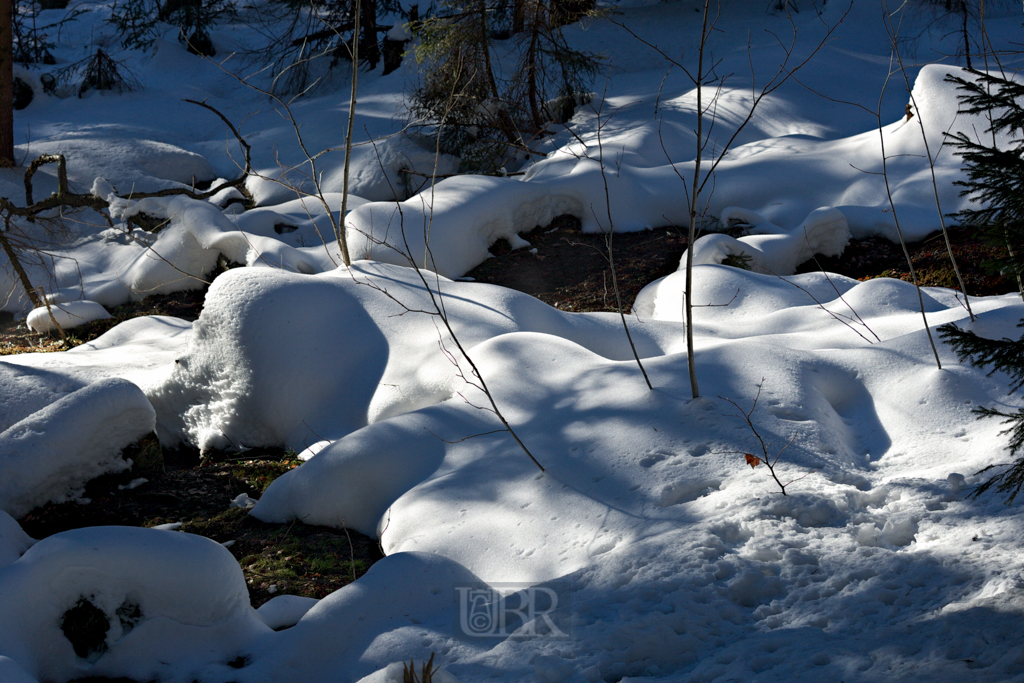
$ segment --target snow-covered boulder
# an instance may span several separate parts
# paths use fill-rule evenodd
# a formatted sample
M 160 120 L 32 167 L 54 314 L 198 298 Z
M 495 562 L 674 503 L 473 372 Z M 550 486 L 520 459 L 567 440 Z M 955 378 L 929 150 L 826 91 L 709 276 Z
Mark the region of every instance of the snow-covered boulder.
M 37 543 L 17 561 L 0 571 L 0 659 L 7 656 L 39 680 L 69 680 L 89 676 L 129 677 L 138 680 L 191 680 L 195 677 L 207 678 L 193 668 L 216 661 L 223 672 L 231 671 L 226 662 L 238 656 L 240 647 L 269 629 L 251 608 L 242 571 L 228 550 L 207 538 L 176 532 L 115 526 L 86 528 L 56 534 Z M 77 607 L 99 617 L 99 632 L 72 633 L 68 613 Z
M 171 144 L 138 137 L 141 130 L 116 126 L 86 126 L 39 140 L 33 140 L 30 145 L 19 145 L 19 154 L 31 154 L 32 158 L 45 154 L 62 154 L 66 157 L 68 178 L 72 186 L 89 187 L 97 177 L 105 178 L 115 185 L 122 197 L 137 192 L 150 192 L 173 187 L 190 187 L 195 182 L 208 181 L 216 178 L 216 173 L 204 157 Z M 53 172 L 48 168 L 44 167 L 42 173 Z M 35 199 L 39 199 L 43 194 L 37 191 Z
M 14 424 L 0 434 L 0 508 L 16 518 L 45 503 L 73 500 L 80 496 L 85 483 L 99 475 L 125 470 L 131 465 L 119 456 L 123 448 L 154 430 L 155 411 L 139 387 L 127 380 L 112 378 L 102 380 L 71 393 Z

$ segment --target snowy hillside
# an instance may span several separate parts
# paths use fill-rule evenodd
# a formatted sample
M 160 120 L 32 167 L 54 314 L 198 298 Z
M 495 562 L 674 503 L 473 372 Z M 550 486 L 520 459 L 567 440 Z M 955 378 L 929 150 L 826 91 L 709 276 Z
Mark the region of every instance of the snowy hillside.
M 156 316 L 133 319 L 70 352 L 5 356 L 0 363 L 0 681 L 69 681 L 92 676 L 181 682 L 400 682 L 402 662 L 435 659 L 438 681 L 1024 681 L 1023 516 L 995 495 L 967 498 L 982 468 L 1008 459 L 1000 424 L 971 413 L 978 406 L 1016 409 L 1006 376 L 963 365 L 941 344 L 939 370 L 924 327 L 955 323 L 989 337 L 1015 337 L 1024 307 L 1018 294 L 972 298 L 973 323 L 958 292 L 882 278 L 862 282 L 827 272 L 791 274 L 812 255 L 839 256 L 851 237 L 921 238 L 941 228 L 938 217 L 968 206 L 953 183 L 965 175 L 942 133 L 981 131 L 985 119 L 961 115 L 947 74 L 962 74 L 953 26 L 915 5 L 902 26 L 904 70 L 890 72 L 892 48 L 876 1 L 801 0 L 791 22 L 763 0 L 725 0 L 711 45 L 719 81 L 704 88 L 716 151 L 739 132 L 701 196 L 703 228 L 746 226 L 744 233 L 707 235 L 694 246 L 694 357 L 701 396 L 693 399 L 687 365 L 683 270 L 648 284 L 634 304 L 627 337 L 618 314 L 561 312 L 526 294 L 464 279 L 498 238 L 528 248 L 520 233 L 572 214 L 587 232 L 634 231 L 689 222 L 688 189 L 696 164 L 696 90 L 657 50 L 694 69 L 701 2 L 622 3 L 617 14 L 566 27 L 568 41 L 607 58 L 592 97 L 559 132 L 535 143 L 542 153 L 510 162 L 507 176 L 453 175 L 410 196 L 407 171 L 448 176 L 459 166 L 406 127 L 404 103 L 418 68 L 410 55 L 396 73 L 361 73 L 348 216 L 340 217 L 349 74 L 341 68 L 323 87 L 291 104 L 294 127 L 280 106 L 238 79 L 256 68 L 229 54 L 256 38 L 241 22 L 222 23 L 211 35 L 219 56 L 206 60 L 188 53 L 170 30 L 147 53 L 120 49 L 104 2 L 82 2 L 53 53 L 63 65 L 105 48 L 142 84 L 134 93 L 38 94 L 15 118 L 19 159 L 63 153 L 73 190 L 108 199 L 113 226 L 94 212 L 74 222 L 52 258 L 29 264 L 29 278 L 48 295 L 54 318 L 67 327 L 133 298 L 200 287 L 222 261 L 241 265 L 215 277 L 196 323 Z M 250 513 L 261 521 L 346 527 L 379 539 L 385 555 L 361 578 L 318 601 L 283 594 L 255 610 L 236 557 L 215 541 L 169 529 L 95 526 L 31 540 L 15 521 L 42 504 L 81 499 L 86 481 L 128 468 L 121 450 L 154 430 L 163 445 L 225 450 L 262 446 L 293 448 L 304 462 L 272 483 Z M 132 199 L 130 194 L 238 176 L 242 151 L 219 117 L 182 99 L 203 100 L 224 114 L 253 148 L 248 211 L 227 192 L 206 202 L 181 196 Z M 100 646 L 77 652 L 62 624 L 86 602 L 109 626 Z M 1009 51 L 1022 35 L 1020 7 L 1008 2 L 991 8 L 986 26 L 993 45 Z M 35 312 L 15 274 L 6 269 L 2 309 L 45 330 L 51 313 Z M 808 63 L 746 116 L 793 42 L 791 64 Z M 22 204 L 24 168 L 0 169 L 0 194 Z M 344 218 L 354 263 L 343 267 L 333 227 Z M 56 189 L 55 167 L 45 166 L 36 177 L 36 199 Z M 123 222 L 138 214 L 168 222 L 157 235 Z M 321 202 L 296 132 L 318 160 Z M 749 271 L 724 264 L 749 256 Z M 18 72 L 38 85 L 39 70 Z

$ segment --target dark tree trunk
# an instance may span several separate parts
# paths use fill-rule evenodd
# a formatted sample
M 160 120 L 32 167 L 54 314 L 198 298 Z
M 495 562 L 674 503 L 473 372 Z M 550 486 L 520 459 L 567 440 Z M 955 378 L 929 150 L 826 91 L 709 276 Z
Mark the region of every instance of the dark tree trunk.
M 486 0 L 478 0 L 477 5 L 477 12 L 479 16 L 479 44 L 478 49 L 480 50 L 485 72 L 486 84 L 489 89 L 489 95 L 495 99 L 499 97 L 497 85 L 492 68 L 490 58 L 490 47 L 489 30 L 487 18 L 487 9 Z
M 542 19 L 541 12 L 541 2 L 538 0 L 535 5 L 531 30 L 531 40 L 528 53 L 527 64 L 527 72 L 528 100 L 535 130 L 539 130 L 543 123 L 541 117 L 538 99 L 537 66 L 536 60 L 541 27 L 540 23 Z
M 395 40 L 385 37 L 383 41 L 383 46 L 382 53 L 384 65 L 383 75 L 388 75 L 401 67 L 406 41 Z
M 513 23 L 512 30 L 513 34 L 524 32 L 526 7 L 526 0 L 514 0 L 513 9 Z
M 375 0 L 360 0 L 361 4 L 360 13 L 360 21 L 363 37 L 360 46 L 360 55 L 369 63 L 371 70 L 375 69 L 381 57 L 378 41 L 378 31 L 376 19 L 376 5 Z
M 962 15 L 962 31 L 964 46 L 964 52 L 966 60 L 966 66 L 970 71 L 972 68 L 970 38 L 968 28 L 968 18 L 969 12 L 967 2 L 967 0 L 960 0 Z
M 13 139 L 13 61 L 12 0 L 0 0 L 0 166 L 9 167 L 14 165 Z

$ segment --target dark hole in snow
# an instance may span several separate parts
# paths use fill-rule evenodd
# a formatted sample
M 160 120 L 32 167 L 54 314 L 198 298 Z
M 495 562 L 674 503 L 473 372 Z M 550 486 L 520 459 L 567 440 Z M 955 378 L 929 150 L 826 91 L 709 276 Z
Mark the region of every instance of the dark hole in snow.
M 274 229 L 277 234 L 285 234 L 294 232 L 298 229 L 297 226 L 282 223 L 278 223 L 274 225 Z
M 164 217 L 154 216 L 141 212 L 137 212 L 129 216 L 127 220 L 129 223 L 147 232 L 155 233 L 159 232 L 170 223 L 170 220 Z
M 503 256 L 511 252 L 512 248 L 509 242 L 503 238 L 499 238 L 489 247 L 488 251 L 495 256 Z
M 77 656 L 94 661 L 107 649 L 105 640 L 109 625 L 108 619 L 104 613 L 85 598 L 81 598 L 76 605 L 64 614 L 61 625 L 61 629 L 66 637 L 71 643 Z
M 203 192 L 207 191 L 213 187 L 214 179 L 215 178 L 201 179 L 193 177 L 192 181 L 192 185 L 195 190 Z
M 13 108 L 16 110 L 21 110 L 25 108 L 32 102 L 34 93 L 30 85 L 22 79 L 15 77 L 13 81 Z
M 241 655 L 233 659 L 226 663 L 230 667 L 237 669 L 243 668 L 249 664 L 249 657 Z
M 186 41 L 187 51 L 193 54 L 209 57 L 216 55 L 216 51 L 214 47 L 211 39 L 207 32 L 201 29 L 197 29 Z

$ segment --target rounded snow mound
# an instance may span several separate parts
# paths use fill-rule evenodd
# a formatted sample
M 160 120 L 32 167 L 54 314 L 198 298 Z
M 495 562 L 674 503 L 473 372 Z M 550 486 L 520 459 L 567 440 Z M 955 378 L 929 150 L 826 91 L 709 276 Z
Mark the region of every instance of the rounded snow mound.
M 61 134 L 20 147 L 20 153 L 38 156 L 46 154 L 62 154 L 66 157 L 69 182 L 81 190 L 91 187 L 95 178 L 101 177 L 113 184 L 122 195 L 140 192 L 149 192 L 216 179 L 217 175 L 204 157 L 170 144 L 132 136 L 132 130 L 113 127 L 108 130 L 89 129 Z M 38 190 L 36 200 L 44 195 Z
M 226 654 L 259 633 L 269 630 L 251 608 L 242 571 L 230 552 L 214 541 L 194 535 L 151 529 L 113 526 L 78 529 L 57 534 L 37 543 L 0 574 L 0 655 L 9 657 L 39 680 L 66 680 L 89 676 L 126 676 L 139 680 L 166 679 L 177 662 L 187 659 L 193 667 L 197 659 L 228 660 Z
M 29 328 L 38 333 L 46 333 L 58 327 L 66 330 L 96 320 L 110 318 L 109 312 L 100 304 L 92 301 L 82 300 L 40 307 L 31 311 L 27 318 L 26 323 Z
M 120 457 L 123 448 L 154 430 L 155 411 L 139 387 L 125 379 L 111 378 L 96 382 L 71 393 L 14 424 L 0 434 L 0 508 L 16 518 L 47 502 L 62 502 L 79 498 L 85 483 L 100 475 L 124 470 L 131 465 Z

